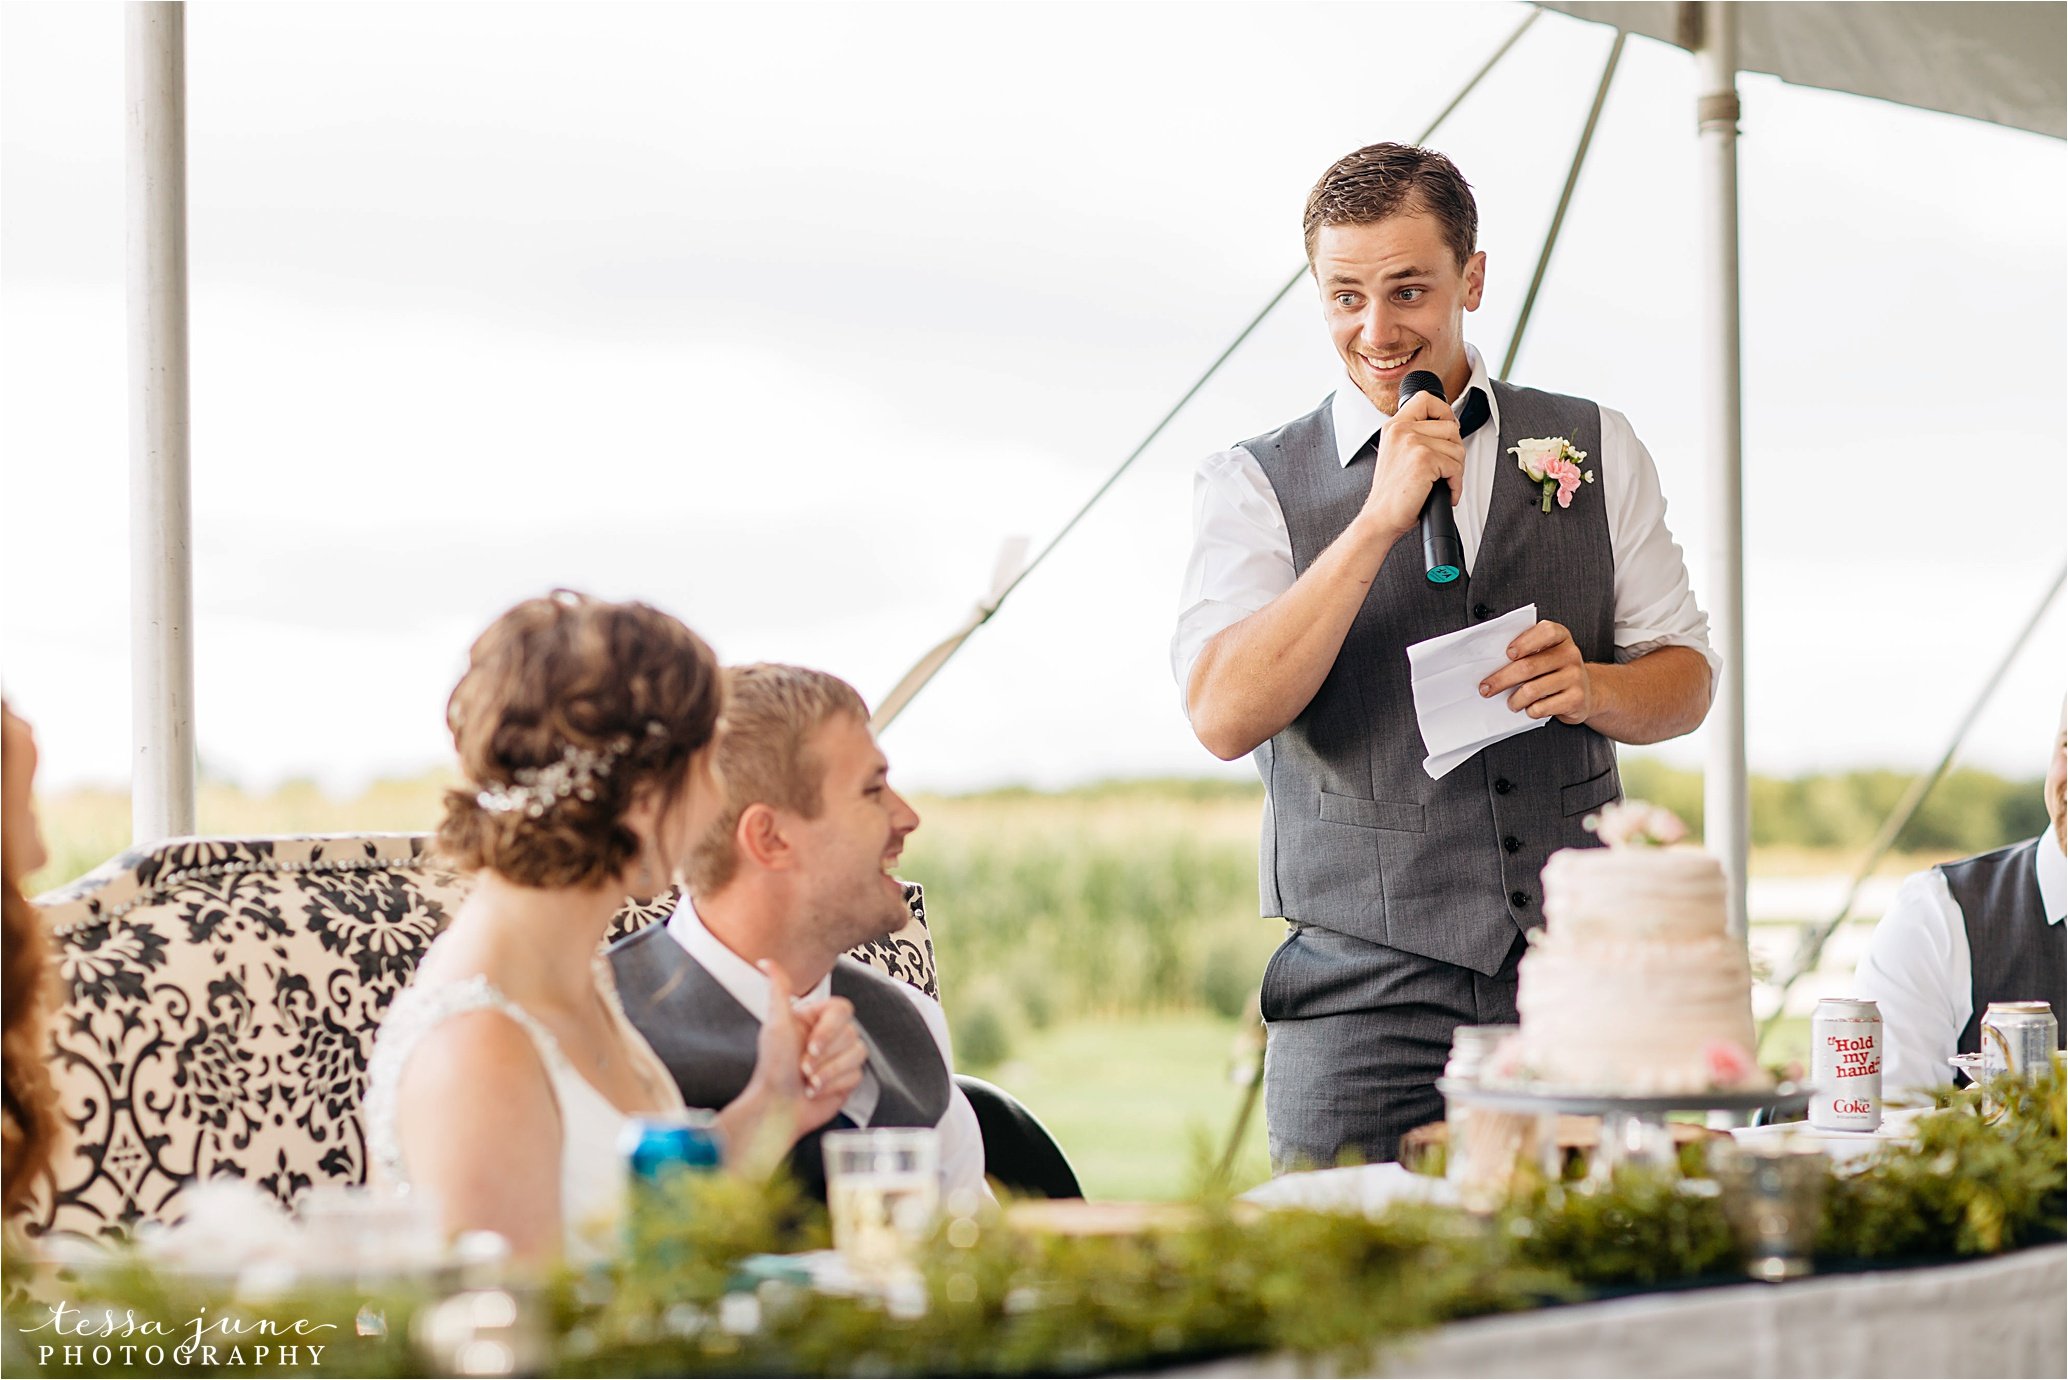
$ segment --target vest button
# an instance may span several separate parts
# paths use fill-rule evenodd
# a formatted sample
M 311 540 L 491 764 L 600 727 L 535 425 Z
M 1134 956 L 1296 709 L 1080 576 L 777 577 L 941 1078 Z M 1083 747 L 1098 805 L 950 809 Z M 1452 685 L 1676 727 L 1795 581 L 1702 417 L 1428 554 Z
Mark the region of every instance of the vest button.
M 1511 854 L 1518 852 L 1521 846 L 1521 841 L 1513 836 L 1503 837 L 1502 844 L 1505 850 Z
M 1516 908 L 1526 908 L 1530 902 L 1530 895 L 1525 891 L 1517 890 L 1512 892 L 1509 899 Z
M 1505 778 L 1498 778 L 1493 784 L 1494 791 L 1498 794 L 1505 795 L 1511 792 L 1513 788 L 1512 784 Z
M 1482 620 L 1488 619 L 1492 614 L 1492 609 L 1484 603 L 1480 603 L 1473 606 L 1472 612 L 1475 619 Z

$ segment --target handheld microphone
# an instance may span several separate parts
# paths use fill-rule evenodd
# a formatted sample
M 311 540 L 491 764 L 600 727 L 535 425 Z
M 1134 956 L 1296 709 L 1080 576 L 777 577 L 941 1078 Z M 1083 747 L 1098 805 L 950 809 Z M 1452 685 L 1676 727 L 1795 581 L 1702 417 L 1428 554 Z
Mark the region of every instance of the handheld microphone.
M 1447 482 L 1435 483 L 1422 508 L 1419 520 L 1427 580 L 1433 584 L 1444 585 L 1457 581 L 1463 572 L 1462 544 L 1458 534 Z M 1434 372 L 1417 370 L 1408 374 L 1401 382 L 1398 405 L 1403 408 L 1417 393 L 1430 392 L 1442 399 L 1445 395 L 1441 379 Z

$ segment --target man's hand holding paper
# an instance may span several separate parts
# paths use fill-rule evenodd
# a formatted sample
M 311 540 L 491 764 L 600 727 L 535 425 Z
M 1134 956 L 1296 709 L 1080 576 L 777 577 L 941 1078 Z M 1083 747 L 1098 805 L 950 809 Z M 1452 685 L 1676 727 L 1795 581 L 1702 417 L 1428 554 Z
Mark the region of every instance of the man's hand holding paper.
M 1537 621 L 1534 603 L 1494 619 L 1407 647 L 1416 714 L 1427 753 L 1423 766 L 1432 779 L 1439 779 L 1489 744 L 1542 726 L 1544 720 L 1512 707 L 1507 700 L 1486 695 L 1484 687 L 1498 677 L 1510 675 L 1520 663 L 1510 658 L 1517 645 L 1536 645 L 1529 641 L 1540 629 L 1559 626 Z
M 1512 690 L 1507 697 L 1507 706 L 1537 719 L 1555 717 L 1567 724 L 1584 724 L 1593 712 L 1591 679 L 1579 650 L 1566 626 L 1548 620 L 1537 622 L 1512 640 L 1507 649 L 1508 664 L 1485 679 L 1479 693 L 1490 698 Z

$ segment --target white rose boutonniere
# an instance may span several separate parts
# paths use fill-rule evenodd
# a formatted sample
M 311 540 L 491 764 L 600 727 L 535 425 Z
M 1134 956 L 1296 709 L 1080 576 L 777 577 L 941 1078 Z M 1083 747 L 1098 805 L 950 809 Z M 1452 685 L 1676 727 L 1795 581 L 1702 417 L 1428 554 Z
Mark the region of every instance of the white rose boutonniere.
M 1547 438 L 1524 439 L 1508 449 L 1518 457 L 1519 468 L 1542 488 L 1541 512 L 1549 513 L 1554 497 L 1561 508 L 1570 507 L 1573 492 L 1583 483 L 1594 483 L 1594 472 L 1580 469 L 1588 454 L 1578 450 L 1564 437 Z

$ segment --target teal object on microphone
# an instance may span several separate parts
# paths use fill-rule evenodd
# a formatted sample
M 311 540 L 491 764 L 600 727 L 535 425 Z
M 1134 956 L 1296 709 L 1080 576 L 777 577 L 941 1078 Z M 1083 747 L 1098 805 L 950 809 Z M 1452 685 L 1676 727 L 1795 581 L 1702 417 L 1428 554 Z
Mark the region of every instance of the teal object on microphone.
M 1426 579 L 1433 585 L 1447 585 L 1458 580 L 1462 572 L 1463 551 L 1452 508 L 1451 496 L 1447 484 L 1440 480 L 1434 483 L 1421 508 L 1418 523 L 1425 561 Z M 1442 399 L 1444 391 L 1440 376 L 1428 371 L 1413 371 L 1401 381 L 1398 404 L 1404 408 L 1417 393 L 1428 392 Z M 1463 404 L 1475 430 L 1484 420 L 1483 395 L 1473 389 Z M 1463 435 L 1465 418 L 1460 418 L 1460 430 Z

